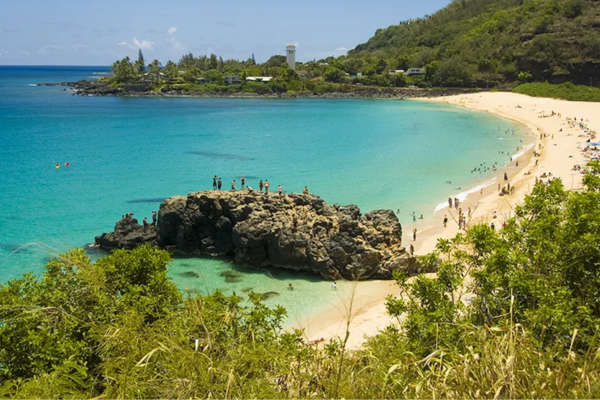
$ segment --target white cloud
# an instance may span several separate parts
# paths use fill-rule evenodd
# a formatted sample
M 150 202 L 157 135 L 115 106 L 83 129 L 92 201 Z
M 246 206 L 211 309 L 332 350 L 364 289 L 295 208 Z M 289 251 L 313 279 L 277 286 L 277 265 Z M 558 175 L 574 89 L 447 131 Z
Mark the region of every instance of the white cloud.
M 116 44 L 119 46 L 125 46 L 128 44 L 124 41 L 121 42 Z
M 8 51 L 6 49 L 2 48 L 0 48 L 0 56 L 5 55 L 3 54 L 8 54 Z
M 167 30 L 167 34 L 172 35 L 177 31 L 177 28 L 175 27 L 171 27 Z
M 32 55 L 31 54 L 30 52 L 25 50 L 21 50 L 21 53 L 26 56 L 28 57 Z
M 333 51 L 333 55 L 337 57 L 344 55 L 348 52 L 349 49 L 345 47 L 339 47 Z
M 134 45 L 141 49 L 150 50 L 154 49 L 153 48 L 154 42 L 149 41 L 145 40 L 138 40 L 137 38 L 133 38 L 132 41 Z

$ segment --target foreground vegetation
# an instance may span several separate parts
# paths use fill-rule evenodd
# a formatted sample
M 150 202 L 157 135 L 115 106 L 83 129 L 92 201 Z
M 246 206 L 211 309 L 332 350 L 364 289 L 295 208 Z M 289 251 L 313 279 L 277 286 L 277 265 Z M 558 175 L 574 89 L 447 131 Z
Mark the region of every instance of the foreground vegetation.
M 0 398 L 73 398 L 102 396 L 106 398 L 340 398 L 588 398 L 600 396 L 600 208 L 600 164 L 592 164 L 595 172 L 585 177 L 585 190 L 568 193 L 559 180 L 538 185 L 499 232 L 486 225 L 476 226 L 450 240 L 440 240 L 434 253 L 420 259 L 425 263 L 438 263 L 437 279 L 420 276 L 410 283 L 404 275 L 396 275 L 400 296 L 387 298 L 388 310 L 399 322 L 372 338 L 358 351 L 347 351 L 342 340 L 332 340 L 319 350 L 305 344 L 300 331 L 282 332 L 285 309 L 267 307 L 252 292 L 246 300 L 216 292 L 210 296 L 182 295 L 167 275 L 168 253 L 147 245 L 132 251 L 119 250 L 93 264 L 80 249 L 51 260 L 41 278 L 29 274 L 0 286 Z

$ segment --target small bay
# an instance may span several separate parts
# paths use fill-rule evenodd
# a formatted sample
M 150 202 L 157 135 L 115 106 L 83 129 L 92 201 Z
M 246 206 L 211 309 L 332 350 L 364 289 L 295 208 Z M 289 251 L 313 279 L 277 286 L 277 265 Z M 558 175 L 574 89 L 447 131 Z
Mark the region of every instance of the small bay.
M 44 87 L 31 86 L 36 83 L 70 81 L 109 71 L 106 67 L 0 67 L 0 282 L 31 272 L 40 273 L 49 258 L 74 247 L 83 247 L 101 233 L 110 231 L 123 214 L 131 212 L 140 220 L 159 207 L 161 199 L 212 188 L 212 175 L 221 177 L 226 190 L 244 174 L 249 185 L 257 188 L 259 179 L 269 179 L 274 190 L 280 183 L 286 192 L 301 192 L 305 185 L 329 203 L 357 204 L 363 212 L 381 208 L 399 210 L 400 223 L 411 222 L 412 212 L 430 219 L 437 204 L 461 190 L 466 190 L 491 177 L 491 172 L 472 174 L 473 168 L 504 164 L 515 151 L 524 134 L 517 125 L 487 114 L 470 112 L 453 106 L 414 101 L 342 99 L 122 98 L 72 96 L 60 86 Z M 270 298 L 267 303 L 285 305 L 296 318 L 335 302 L 338 295 L 317 278 L 279 270 L 250 271 L 219 259 L 177 259 L 172 263 L 171 275 L 182 288 L 204 293 L 218 289 L 243 295 L 249 290 L 280 293 Z M 237 271 L 241 274 L 229 275 L 225 271 Z M 296 290 L 286 290 L 290 282 Z

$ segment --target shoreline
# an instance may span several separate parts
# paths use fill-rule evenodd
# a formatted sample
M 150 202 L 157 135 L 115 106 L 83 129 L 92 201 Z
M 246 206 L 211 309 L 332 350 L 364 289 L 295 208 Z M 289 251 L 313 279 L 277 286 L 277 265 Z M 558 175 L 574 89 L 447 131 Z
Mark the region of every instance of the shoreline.
M 561 178 L 566 188 L 573 191 L 581 188 L 583 174 L 571 170 L 575 164 L 586 164 L 580 146 L 587 139 L 578 126 L 570 127 L 567 118 L 586 118 L 600 112 L 600 104 L 531 97 L 513 93 L 492 93 L 488 92 L 412 100 L 439 102 L 458 106 L 474 111 L 487 112 L 512 121 L 527 128 L 526 135 L 532 138 L 533 146 L 523 143 L 526 149 L 513 154 L 513 161 L 501 166 L 487 181 L 461 192 L 466 194 L 460 205 L 464 213 L 471 207 L 472 217 L 467 219 L 468 225 L 493 222 L 498 230 L 504 221 L 513 215 L 514 206 L 522 201 L 535 185 L 535 179 L 544 173 L 552 173 L 553 178 Z M 343 339 L 346 333 L 348 315 L 351 319 L 347 346 L 355 350 L 365 341 L 364 336 L 373 336 L 395 321 L 387 315 L 384 304 L 386 296 L 398 294 L 394 281 L 372 281 L 367 284 L 353 283 L 353 291 L 343 294 L 338 305 L 314 314 L 301 323 L 294 324 L 296 328 L 304 327 L 307 341 L 318 341 L 322 338 L 326 340 L 336 337 Z M 459 232 L 457 210 L 446 206 L 437 208 L 433 212 L 433 223 L 431 219 L 403 224 L 403 241 L 405 248 L 413 244 L 416 255 L 423 255 L 433 251 L 439 238 L 448 239 L 453 237 Z M 513 195 L 498 196 L 497 183 L 503 185 L 509 183 L 516 188 Z M 584 122 L 591 130 L 600 131 L 599 121 Z M 448 227 L 444 228 L 442 222 L 444 215 L 449 215 Z M 418 228 L 417 241 L 412 241 L 412 230 Z M 505 183 L 503 176 L 506 171 L 510 179 Z M 354 301 L 353 312 L 349 313 L 351 301 Z M 478 192 L 477 187 L 483 187 L 483 195 Z M 534 158 L 534 150 L 541 154 Z M 517 168 L 515 157 L 520 162 Z M 492 217 L 495 210 L 497 218 Z

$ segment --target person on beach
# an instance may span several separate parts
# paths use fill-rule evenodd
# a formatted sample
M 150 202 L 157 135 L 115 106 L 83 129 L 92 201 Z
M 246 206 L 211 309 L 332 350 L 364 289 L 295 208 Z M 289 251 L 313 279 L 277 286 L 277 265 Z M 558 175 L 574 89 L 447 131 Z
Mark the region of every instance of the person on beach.
M 217 182 L 217 187 L 220 192 L 222 185 L 222 181 L 220 177 L 219 178 Z
M 413 244 L 410 244 L 410 249 L 409 247 L 410 251 L 410 255 L 413 256 L 414 256 L 414 248 Z
M 490 228 L 493 230 L 495 230 L 495 226 L 493 222 L 490 224 Z
M 447 227 L 448 219 L 447 215 L 445 215 L 443 221 L 443 225 L 445 229 Z
M 265 193 L 269 193 L 268 192 L 270 185 L 268 180 L 265 180 L 265 184 L 264 185 L 265 189 Z
M 484 189 L 482 187 L 480 190 L 480 195 L 483 196 Z
M 493 218 L 496 219 L 497 217 L 497 213 L 495 210 L 493 213 Z
M 471 209 L 472 208 L 468 207 L 468 216 L 470 219 L 471 215 Z
M 214 176 L 213 177 L 213 190 L 217 190 L 217 179 L 218 179 L 216 175 Z
M 417 228 L 414 228 L 413 231 L 413 240 L 416 241 L 417 237 Z
M 148 228 L 147 218 L 145 217 L 144 216 L 143 223 L 143 232 L 146 233 Z
M 449 196 L 448 200 L 449 208 L 452 208 L 453 204 L 452 200 Z
M 302 193 L 306 195 L 309 194 L 309 192 L 307 187 L 306 185 L 303 191 L 304 192 Z
M 158 212 L 154 211 L 152 213 L 152 221 L 153 219 L 152 225 L 155 226 L 156 226 L 157 222 L 157 213 Z
M 263 190 L 263 182 L 264 181 L 260 180 L 259 185 L 259 191 L 262 192 Z
M 424 217 L 421 213 L 420 219 L 423 220 L 424 218 Z
M 243 191 L 245 184 L 245 176 L 242 175 L 241 180 L 241 188 Z
M 506 171 L 504 174 L 504 181 L 508 181 L 508 177 Z
M 231 185 L 231 189 L 232 191 L 236 191 L 235 182 L 235 180 L 232 180 Z
M 294 289 L 291 283 L 288 285 L 288 290 L 293 290 Z
M 338 289 L 337 288 L 337 285 L 335 281 L 331 284 L 331 289 L 334 290 Z

